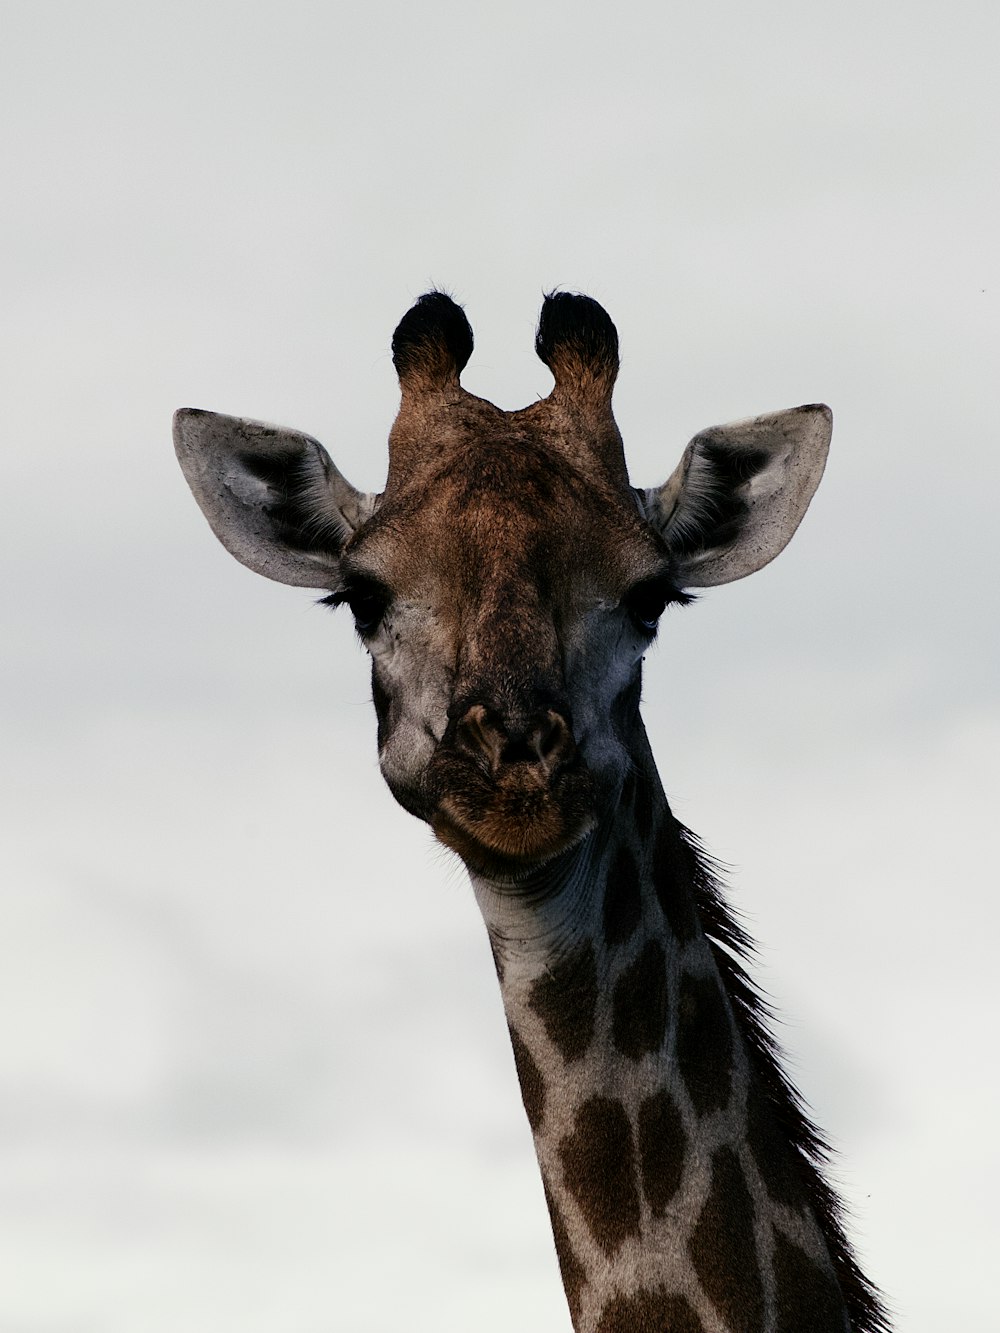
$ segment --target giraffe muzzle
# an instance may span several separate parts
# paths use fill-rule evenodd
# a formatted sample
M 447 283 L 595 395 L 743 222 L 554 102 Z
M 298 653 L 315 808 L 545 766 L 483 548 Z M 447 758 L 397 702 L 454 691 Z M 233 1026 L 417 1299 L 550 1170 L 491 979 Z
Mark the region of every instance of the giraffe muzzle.
M 593 826 L 593 784 L 566 717 L 555 708 L 537 709 L 518 724 L 506 723 L 497 711 L 475 702 L 453 724 L 433 759 L 428 776 L 433 805 L 431 823 L 438 839 L 457 852 L 476 873 L 506 877 L 543 863 L 573 845 Z

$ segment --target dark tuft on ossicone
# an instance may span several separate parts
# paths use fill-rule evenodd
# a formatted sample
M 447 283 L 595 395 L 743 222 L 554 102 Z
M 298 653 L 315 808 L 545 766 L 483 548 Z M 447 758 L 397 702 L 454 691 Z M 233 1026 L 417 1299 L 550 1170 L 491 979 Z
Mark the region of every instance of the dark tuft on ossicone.
M 613 384 L 619 365 L 618 335 L 614 323 L 600 304 L 588 296 L 554 291 L 546 296 L 540 315 L 535 344 L 536 353 L 552 372 L 558 385 L 567 378 L 579 379 L 584 375 Z
M 473 333 L 462 307 L 444 292 L 432 291 L 421 296 L 400 320 L 392 339 L 393 362 L 401 381 L 424 380 L 435 387 L 457 380 L 473 351 Z

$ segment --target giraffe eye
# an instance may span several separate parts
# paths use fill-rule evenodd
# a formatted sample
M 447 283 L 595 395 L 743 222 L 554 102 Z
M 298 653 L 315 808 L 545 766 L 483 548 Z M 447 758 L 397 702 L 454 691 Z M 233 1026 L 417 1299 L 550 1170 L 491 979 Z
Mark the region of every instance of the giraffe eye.
M 668 580 L 659 578 L 644 581 L 633 586 L 622 601 L 634 624 L 645 634 L 655 634 L 659 620 L 668 604 L 687 600 Z
M 372 634 L 382 620 L 388 607 L 389 599 L 386 590 L 376 584 L 364 583 L 349 588 L 345 598 L 353 614 L 358 632 L 363 636 Z
M 353 614 L 357 631 L 363 637 L 370 636 L 382 621 L 391 600 L 388 590 L 375 581 L 358 579 L 351 582 L 347 587 L 321 599 L 322 604 L 335 607 L 347 603 Z

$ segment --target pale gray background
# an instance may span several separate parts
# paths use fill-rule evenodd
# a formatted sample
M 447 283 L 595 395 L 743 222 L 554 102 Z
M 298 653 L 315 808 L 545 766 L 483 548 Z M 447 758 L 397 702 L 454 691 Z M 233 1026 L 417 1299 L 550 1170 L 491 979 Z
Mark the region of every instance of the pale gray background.
M 392 803 L 377 774 L 366 665 L 347 621 L 243 570 L 216 545 L 187 492 L 169 447 L 170 412 L 186 404 L 277 420 L 318 434 L 358 486 L 379 487 L 396 396 L 388 337 L 410 300 L 436 282 L 466 302 L 478 338 L 467 386 L 513 408 L 549 390 L 531 338 L 542 291 L 558 284 L 594 294 L 618 322 L 624 353 L 616 407 L 638 484 L 663 480 L 690 434 L 711 423 L 820 398 L 834 405 L 830 469 L 799 535 L 775 566 L 669 617 L 646 674 L 647 718 L 674 807 L 733 868 L 733 895 L 763 944 L 759 974 L 781 1009 L 794 1074 L 842 1152 L 835 1173 L 852 1205 L 857 1247 L 909 1333 L 995 1333 L 997 1239 L 997 612 L 998 6 L 983 3 L 409 4 L 0 4 L 3 634 L 0 985 L 0 1319 L 3 1333 L 362 1333 L 569 1329 L 483 930 L 461 869 Z

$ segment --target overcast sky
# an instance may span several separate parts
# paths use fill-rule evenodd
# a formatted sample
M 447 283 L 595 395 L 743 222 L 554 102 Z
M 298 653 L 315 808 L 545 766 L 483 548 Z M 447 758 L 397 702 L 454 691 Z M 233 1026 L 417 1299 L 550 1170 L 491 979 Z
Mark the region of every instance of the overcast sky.
M 615 405 L 637 485 L 663 481 L 690 435 L 709 424 L 810 401 L 829 401 L 836 419 L 829 469 L 801 530 L 776 564 L 669 617 L 646 670 L 646 718 L 673 807 L 732 868 L 732 895 L 762 943 L 759 975 L 777 1002 L 794 1075 L 835 1143 L 859 1253 L 909 1333 L 996 1333 L 998 1075 L 996 1025 L 998 690 L 997 464 L 999 11 L 994 3 L 528 4 L 0 4 L 0 408 L 4 429 L 0 845 L 0 1333 L 436 1333 L 570 1330 L 484 932 L 461 868 L 391 801 L 378 776 L 366 664 L 346 621 L 242 569 L 218 547 L 188 493 L 170 450 L 170 413 L 184 404 L 278 421 L 318 435 L 357 486 L 379 488 L 397 395 L 388 348 L 393 325 L 418 293 L 437 283 L 465 303 L 477 337 L 466 386 L 508 408 L 526 405 L 551 385 L 531 346 L 542 291 L 560 285 L 601 299 L 618 325 L 624 358 Z

